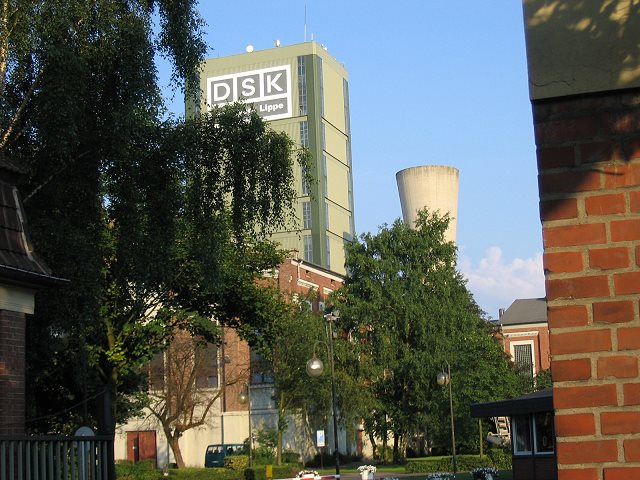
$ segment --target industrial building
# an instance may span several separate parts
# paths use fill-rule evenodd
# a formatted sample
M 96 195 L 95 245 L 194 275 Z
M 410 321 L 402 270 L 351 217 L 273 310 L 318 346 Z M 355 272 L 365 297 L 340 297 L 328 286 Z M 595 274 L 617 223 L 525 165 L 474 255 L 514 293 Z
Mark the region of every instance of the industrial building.
M 346 69 L 319 44 L 312 42 L 257 51 L 248 46 L 247 53 L 206 60 L 201 71 L 200 89 L 203 94 L 200 103 L 187 105 L 187 115 L 193 115 L 230 102 L 243 101 L 265 119 L 274 130 L 285 132 L 302 148 L 306 148 L 310 154 L 311 182 L 303 181 L 307 176 L 296 165 L 296 187 L 298 192 L 297 221 L 271 237 L 292 254 L 271 278 L 283 290 L 302 295 L 313 289 L 320 300 L 311 307 L 321 313 L 328 295 L 342 284 L 344 272 L 344 243 L 353 240 L 354 232 L 348 81 Z M 225 328 L 223 346 L 210 349 L 211 359 L 206 377 L 212 395 L 218 395 L 205 426 L 185 432 L 180 441 L 183 458 L 188 466 L 203 466 L 206 447 L 212 444 L 239 444 L 249 437 L 249 432 L 276 425 L 278 413 L 274 400 L 273 379 L 254 368 L 261 360 L 231 328 Z M 151 415 L 119 426 L 116 438 L 116 458 L 134 460 L 151 459 L 160 467 L 174 461 L 161 428 Z M 307 459 L 317 451 L 313 441 L 293 418 L 284 440 L 284 449 L 294 449 Z M 345 431 L 339 431 L 340 450 L 345 453 L 359 453 L 367 446 L 360 430 L 353 439 L 347 439 Z M 327 424 L 327 448 L 333 451 L 331 422 Z M 247 371 L 246 379 L 233 383 L 228 380 L 237 376 Z M 238 400 L 246 387 L 248 402 Z
M 404 223 L 413 227 L 417 219 L 417 212 L 427 207 L 429 212 L 436 212 L 441 216 L 449 214 L 450 222 L 445 234 L 445 241 L 456 242 L 458 207 L 459 170 L 451 166 L 437 165 L 423 165 L 404 169 L 396 173 L 396 178 Z
M 311 155 L 311 176 L 317 181 L 305 182 L 300 167 L 296 173 L 298 193 L 297 225 L 289 225 L 286 231 L 277 232 L 272 238 L 286 249 L 299 252 L 299 259 L 344 275 L 344 242 L 352 240 L 354 233 L 352 170 L 348 78 L 346 69 L 319 44 L 312 41 L 294 45 L 256 51 L 249 45 L 247 53 L 205 60 L 201 76 L 200 87 L 204 97 L 198 108 L 208 109 L 231 102 L 243 101 L 254 108 L 275 130 L 285 132 Z

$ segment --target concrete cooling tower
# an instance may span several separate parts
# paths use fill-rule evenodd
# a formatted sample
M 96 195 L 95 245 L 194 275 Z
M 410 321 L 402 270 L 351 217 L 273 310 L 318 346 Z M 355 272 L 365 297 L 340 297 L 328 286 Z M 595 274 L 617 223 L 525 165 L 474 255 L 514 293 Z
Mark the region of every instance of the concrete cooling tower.
M 417 218 L 417 212 L 425 207 L 432 212 L 438 211 L 442 215 L 448 212 L 451 220 L 445 236 L 445 240 L 455 242 L 458 208 L 458 188 L 459 172 L 457 168 L 446 166 L 420 166 L 404 169 L 396 173 L 396 178 L 401 204 L 403 220 L 406 224 L 413 226 Z

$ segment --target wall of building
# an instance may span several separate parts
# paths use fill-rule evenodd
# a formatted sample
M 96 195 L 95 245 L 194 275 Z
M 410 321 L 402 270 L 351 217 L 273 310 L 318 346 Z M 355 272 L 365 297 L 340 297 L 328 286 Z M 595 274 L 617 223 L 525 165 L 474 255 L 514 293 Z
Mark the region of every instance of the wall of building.
M 209 85 L 210 79 L 221 79 L 225 76 L 271 68 L 288 67 L 290 73 L 289 112 L 281 117 L 264 117 L 275 130 L 284 132 L 295 142 L 306 147 L 311 157 L 310 173 L 317 180 L 310 185 L 310 192 L 303 192 L 301 168 L 295 164 L 296 186 L 298 193 L 297 221 L 271 237 L 286 249 L 299 252 L 299 256 L 327 269 L 344 274 L 344 242 L 351 240 L 354 234 L 349 108 L 347 70 L 316 42 L 307 42 L 301 44 L 286 46 L 226 57 L 209 59 L 204 63 L 201 78 L 201 89 L 206 94 L 200 109 L 206 109 L 207 98 L 213 98 Z M 302 218 L 302 203 L 311 204 L 311 225 L 305 227 Z M 305 257 L 304 236 L 311 238 L 313 245 L 313 258 Z M 306 125 L 308 132 L 307 140 L 303 141 L 301 133 L 302 125 Z M 301 104 L 301 91 L 306 93 L 306 109 Z M 300 69 L 303 61 L 304 72 Z
M 13 434 L 25 434 L 25 333 L 26 321 L 24 313 L 6 310 L 0 310 L 0 435 Z
M 219 395 L 203 427 L 186 431 L 180 439 L 181 452 L 187 466 L 203 466 L 206 447 L 211 444 L 230 443 L 243 443 L 249 435 L 249 405 L 239 402 L 240 394 L 245 391 L 250 367 L 250 350 L 248 344 L 239 337 L 236 331 L 230 328 L 224 328 L 224 344 L 218 350 L 218 376 L 220 385 L 228 385 L 221 390 L 211 388 L 211 395 Z M 311 307 L 316 311 L 323 311 L 328 295 L 342 285 L 343 278 L 337 274 L 296 259 L 286 259 L 272 277 L 268 277 L 265 281 L 276 283 L 281 290 L 302 295 L 312 289 L 317 292 L 319 299 Z M 115 456 L 117 460 L 130 459 L 131 451 L 127 449 L 127 437 L 140 432 L 155 432 L 156 444 L 156 461 L 159 466 L 175 461 L 158 422 L 148 411 L 145 417 L 131 420 L 126 424 L 118 426 L 115 445 Z M 278 415 L 272 383 L 252 383 L 250 387 L 251 425 L 253 432 L 265 427 L 276 428 Z M 295 416 L 288 419 L 289 426 L 283 438 L 283 449 L 299 452 L 306 459 L 316 454 L 314 440 L 301 417 Z M 339 431 L 340 451 L 355 452 L 355 439 L 348 439 L 345 431 Z M 326 430 L 327 450 L 333 451 L 333 436 L 332 423 L 330 420 Z
M 640 45 L 637 38 L 640 5 L 632 1 L 554 2 L 539 0 L 525 0 L 524 6 L 529 72 L 539 175 L 540 207 L 543 230 L 544 257 L 556 419 L 558 470 L 558 480 L 616 480 L 640 478 L 640 325 L 638 295 L 640 291 L 640 76 L 638 72 Z
M 550 367 L 549 342 L 549 332 L 547 324 L 528 324 L 530 325 L 504 326 L 502 329 L 502 334 L 505 350 L 505 352 L 513 357 L 513 346 L 524 343 L 532 345 L 534 369 L 534 374 L 538 373 L 542 370 L 548 370 Z

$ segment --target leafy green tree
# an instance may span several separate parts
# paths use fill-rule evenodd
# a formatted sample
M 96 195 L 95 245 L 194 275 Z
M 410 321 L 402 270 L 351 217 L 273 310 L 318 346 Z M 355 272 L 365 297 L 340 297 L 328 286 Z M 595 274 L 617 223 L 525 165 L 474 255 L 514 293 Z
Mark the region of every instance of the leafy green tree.
M 287 136 L 268 130 L 263 121 L 243 105 L 234 105 L 186 122 L 166 121 L 157 80 L 156 54 L 172 60 L 176 90 L 197 85 L 198 69 L 205 51 L 195 0 L 0 0 L 0 150 L 25 166 L 27 174 L 21 186 L 35 246 L 57 275 L 71 280 L 68 287 L 38 294 L 36 315 L 29 321 L 27 359 L 30 430 L 51 433 L 72 431 L 81 422 L 96 425 L 101 433 L 113 433 L 116 421 L 124 421 L 141 406 L 139 391 L 146 385 L 139 368 L 170 341 L 176 327 L 215 342 L 218 337 L 210 319 L 215 316 L 222 323 L 237 325 L 269 319 L 278 304 L 254 282 L 264 269 L 276 265 L 283 254 L 263 239 L 267 233 L 291 218 L 293 201 L 293 144 Z
M 450 444 L 448 390 L 439 386 L 435 378 L 447 361 L 451 367 L 455 422 L 458 442 L 464 450 L 470 450 L 477 441 L 477 423 L 469 416 L 469 404 L 503 398 L 518 388 L 518 378 L 480 310 L 466 288 L 464 279 L 456 269 L 456 249 L 454 243 L 444 241 L 444 234 L 449 222 L 448 218 L 422 211 L 414 229 L 398 220 L 390 227 L 383 226 L 376 235 L 364 234 L 359 240 L 347 246 L 346 265 L 348 273 L 344 287 L 335 295 L 342 316 L 360 353 L 361 374 L 367 378 L 376 401 L 374 409 L 366 418 L 366 426 L 376 437 L 384 439 L 392 432 L 394 440 L 393 450 L 396 461 L 402 454 L 406 441 L 415 435 L 423 435 L 445 448 Z
M 288 428 L 288 415 L 299 415 L 305 420 L 310 437 L 319 429 L 326 429 L 332 417 L 332 403 L 330 361 L 328 350 L 328 325 L 323 316 L 324 312 L 312 312 L 309 306 L 318 294 L 311 290 L 307 296 L 294 298 L 283 293 L 287 309 L 269 324 L 259 329 L 259 337 L 254 345 L 264 356 L 273 374 L 278 406 L 277 445 L 277 461 L 281 463 L 283 434 Z M 348 428 L 363 416 L 360 410 L 366 409 L 363 403 L 366 396 L 358 382 L 362 377 L 354 373 L 358 366 L 357 357 L 345 332 L 338 323 L 335 328 L 333 341 L 335 366 L 336 398 L 338 421 L 342 428 Z M 324 363 L 324 374 L 313 378 L 306 373 L 306 365 L 314 354 Z

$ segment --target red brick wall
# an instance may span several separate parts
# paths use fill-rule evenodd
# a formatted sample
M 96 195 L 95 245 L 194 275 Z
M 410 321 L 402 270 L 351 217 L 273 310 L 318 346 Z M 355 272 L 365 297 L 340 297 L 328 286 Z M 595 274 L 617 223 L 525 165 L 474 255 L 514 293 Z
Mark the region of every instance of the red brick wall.
M 25 365 L 25 315 L 23 314 L 4 310 L 0 310 L 0 434 L 21 434 L 25 432 L 25 405 L 24 401 L 25 387 L 24 383 Z
M 582 479 L 610 480 L 640 478 L 640 331 L 639 308 L 640 280 L 640 92 L 634 91 L 550 100 L 533 104 L 539 176 L 540 210 L 543 227 L 544 255 L 556 417 L 559 480 Z
M 512 343 L 527 341 L 533 342 L 534 355 L 536 374 L 543 370 L 548 370 L 550 366 L 549 341 L 549 330 L 547 326 L 541 327 L 535 326 L 519 325 L 517 326 L 503 326 L 504 349 L 506 354 L 511 355 L 511 347 Z M 522 335 L 527 332 L 536 332 L 536 335 Z

